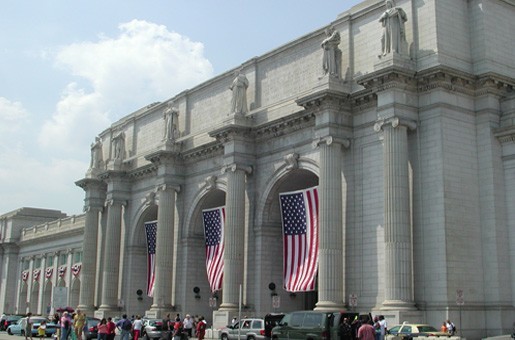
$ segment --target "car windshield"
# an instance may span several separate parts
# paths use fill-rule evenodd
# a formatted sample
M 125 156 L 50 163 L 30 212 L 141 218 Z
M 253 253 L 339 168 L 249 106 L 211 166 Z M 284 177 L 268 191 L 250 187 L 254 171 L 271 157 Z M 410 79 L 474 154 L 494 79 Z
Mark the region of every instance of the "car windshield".
M 435 328 L 431 326 L 421 325 L 423 326 L 418 326 L 418 330 L 420 333 L 427 332 L 435 332 L 439 331 Z

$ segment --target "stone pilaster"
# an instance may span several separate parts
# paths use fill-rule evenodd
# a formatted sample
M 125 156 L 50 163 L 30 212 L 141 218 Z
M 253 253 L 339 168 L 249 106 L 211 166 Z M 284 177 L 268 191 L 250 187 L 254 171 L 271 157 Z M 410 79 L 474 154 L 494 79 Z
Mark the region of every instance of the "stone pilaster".
M 243 285 L 244 277 L 244 232 L 243 227 L 245 224 L 245 200 L 246 174 L 251 174 L 251 167 L 233 164 L 224 168 L 223 172 L 227 174 L 226 216 L 224 236 L 225 247 L 224 254 L 224 268 L 223 291 L 223 297 L 220 309 L 229 311 L 238 309 L 239 295 L 239 284 Z
M 384 135 L 384 217 L 385 265 L 384 272 L 386 276 L 385 281 L 385 298 L 382 308 L 396 310 L 414 308 L 412 279 L 411 215 L 409 201 L 408 148 L 407 133 L 408 127 L 415 129 L 415 123 L 408 121 L 401 121 L 397 116 L 378 122 L 374 127 L 377 132 L 382 130 Z
M 83 240 L 83 255 L 81 273 L 82 278 L 80 288 L 79 305 L 77 307 L 88 315 L 93 315 L 94 311 L 96 278 L 98 243 L 99 222 L 100 214 L 103 210 L 103 204 L 105 200 L 105 184 L 98 180 L 94 179 L 84 179 L 75 183 L 86 191 L 85 206 L 85 223 Z
M 103 268 L 102 279 L 102 287 L 101 304 L 99 310 L 104 311 L 113 311 L 118 309 L 118 286 L 121 235 L 122 207 L 127 203 L 124 201 L 111 198 L 106 201 L 107 213 L 107 222 Z
M 319 262 L 318 285 L 318 301 L 316 305 L 316 310 L 335 310 L 343 308 L 343 288 L 342 284 L 343 272 L 343 239 L 342 216 L 342 178 L 341 174 L 342 152 L 342 144 L 349 145 L 347 140 L 337 140 L 330 136 L 315 142 L 320 148 L 320 168 L 319 191 Z
M 174 250 L 174 241 L 175 209 L 176 193 L 177 187 L 164 184 L 157 188 L 158 201 L 159 203 L 157 229 L 156 252 L 155 282 L 153 298 L 154 298 L 151 310 L 159 314 L 157 315 L 162 315 L 164 311 L 168 311 L 172 309 L 171 302 L 173 262 Z

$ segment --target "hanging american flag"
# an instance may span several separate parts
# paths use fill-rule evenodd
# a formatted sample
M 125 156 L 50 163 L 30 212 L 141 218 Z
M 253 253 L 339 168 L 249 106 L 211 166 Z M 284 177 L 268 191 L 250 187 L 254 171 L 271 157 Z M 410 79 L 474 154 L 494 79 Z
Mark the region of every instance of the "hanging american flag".
M 280 193 L 280 201 L 283 231 L 283 286 L 286 291 L 293 292 L 313 291 L 315 288 L 315 282 L 318 266 L 318 254 L 319 248 L 318 227 L 318 191 L 316 187 L 308 189 L 284 193 Z
M 45 278 L 49 279 L 51 278 L 53 273 L 53 269 L 52 267 L 48 267 L 47 269 L 46 267 L 45 274 Z
M 147 296 L 152 297 L 154 289 L 155 281 L 155 263 L 156 243 L 157 225 L 157 221 L 152 221 L 144 223 L 147 242 Z
M 34 281 L 38 281 L 39 279 L 39 278 L 41 271 L 40 269 L 36 269 L 34 270 L 33 271 L 33 277 Z
M 74 264 L 71 269 L 72 270 L 72 274 L 76 277 L 78 276 L 81 270 L 81 263 L 77 263 L 79 264 Z
M 205 234 L 206 254 L 206 267 L 209 284 L 212 292 L 222 289 L 222 284 L 224 265 L 223 257 L 224 255 L 224 234 L 225 212 L 225 207 L 220 207 L 216 208 L 203 210 L 203 221 Z
M 67 268 L 66 265 L 65 265 L 58 267 L 58 276 L 60 277 L 64 277 Z
M 23 281 L 27 281 L 29 276 L 29 271 L 23 271 L 22 274 L 22 279 Z

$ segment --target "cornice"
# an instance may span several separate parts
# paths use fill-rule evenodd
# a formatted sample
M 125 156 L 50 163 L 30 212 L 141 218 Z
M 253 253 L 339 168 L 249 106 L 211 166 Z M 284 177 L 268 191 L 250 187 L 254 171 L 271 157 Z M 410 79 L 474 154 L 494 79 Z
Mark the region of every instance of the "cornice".
M 315 112 L 315 113 L 324 108 L 331 108 L 337 110 L 345 109 L 349 104 L 350 94 L 336 90 L 330 89 L 324 89 L 324 90 L 310 94 L 296 100 L 297 105 L 304 107 L 307 110 L 311 110 Z
M 502 128 L 496 129 L 494 132 L 494 136 L 498 139 L 500 143 L 504 144 L 505 143 L 515 143 L 515 126 L 510 126 L 512 127 Z
M 362 76 L 356 79 L 357 83 L 368 89 L 372 90 L 372 92 L 378 92 L 394 88 L 416 92 L 417 88 L 416 79 L 416 73 L 414 70 L 396 65 L 391 65 Z
M 154 176 L 157 172 L 157 165 L 152 163 L 138 168 L 133 171 L 132 171 L 127 174 L 128 178 L 133 179 L 139 179 L 141 178 Z
M 186 162 L 192 162 L 212 158 L 223 154 L 224 150 L 223 144 L 218 141 L 214 141 L 207 144 L 205 144 L 187 151 L 181 154 L 181 158 Z
M 250 137 L 251 135 L 252 128 L 248 126 L 234 123 L 230 123 L 220 128 L 210 132 L 209 136 L 214 138 L 218 141 L 223 144 L 230 141 L 234 140 L 236 137 L 241 136 L 246 137 Z
M 293 114 L 267 123 L 254 128 L 253 133 L 257 142 L 285 135 L 300 130 L 315 126 L 315 114 L 307 110 L 302 110 Z

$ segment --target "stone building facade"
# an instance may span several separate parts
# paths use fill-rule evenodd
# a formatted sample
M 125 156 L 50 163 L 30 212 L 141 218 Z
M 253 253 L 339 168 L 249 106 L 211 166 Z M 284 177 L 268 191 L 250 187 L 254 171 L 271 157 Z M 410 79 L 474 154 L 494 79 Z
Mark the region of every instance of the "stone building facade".
M 390 325 L 407 320 L 440 325 L 443 319 L 462 320 L 458 327 L 468 339 L 511 332 L 514 317 L 515 281 L 515 111 L 514 0 L 368 0 L 342 13 L 326 26 L 160 103 L 154 103 L 123 118 L 99 134 L 92 146 L 92 163 L 84 178 L 75 183 L 85 190 L 85 212 L 79 241 L 67 235 L 82 251 L 78 306 L 92 315 L 114 315 L 122 311 L 159 317 L 167 312 L 206 315 L 214 325 L 224 325 L 238 309 L 240 298 L 246 315 L 262 315 L 273 310 L 272 294 L 279 297 L 281 312 L 302 309 L 338 310 L 351 308 L 350 295 L 357 304 L 355 310 L 385 315 Z M 283 192 L 318 186 L 320 234 L 317 291 L 293 294 L 270 286 L 282 287 L 282 237 L 278 195 Z M 206 276 L 202 210 L 220 206 L 226 206 L 224 289 L 212 296 Z M 143 223 L 158 220 L 154 298 L 140 294 L 146 287 L 146 250 Z M 47 249 L 36 249 L 22 238 L 18 256 L 37 256 Z M 19 284 L 16 296 L 24 296 Z M 210 304 L 216 295 L 216 307 Z

